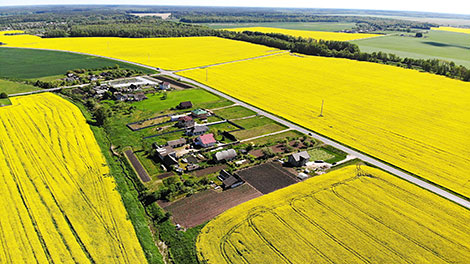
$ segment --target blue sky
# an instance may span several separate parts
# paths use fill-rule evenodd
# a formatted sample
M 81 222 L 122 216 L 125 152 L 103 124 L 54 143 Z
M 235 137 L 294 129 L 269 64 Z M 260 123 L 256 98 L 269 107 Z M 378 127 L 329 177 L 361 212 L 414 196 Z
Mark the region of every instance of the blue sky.
M 186 5 L 209 6 L 245 6 L 288 7 L 332 8 L 345 8 L 387 10 L 398 10 L 421 11 L 464 14 L 470 14 L 470 1 L 466 0 L 450 0 L 444 1 L 422 0 L 389 0 L 385 1 L 381 0 L 330 0 L 326 1 L 312 0 L 239 0 L 235 1 L 221 0 L 217 1 L 203 0 L 163 0 L 159 1 L 141 0 L 24 0 L 20 1 L 16 0 L 0 0 L 0 6 L 23 5 L 34 5 L 53 4 L 57 5 L 64 4 L 120 4 L 143 5 Z

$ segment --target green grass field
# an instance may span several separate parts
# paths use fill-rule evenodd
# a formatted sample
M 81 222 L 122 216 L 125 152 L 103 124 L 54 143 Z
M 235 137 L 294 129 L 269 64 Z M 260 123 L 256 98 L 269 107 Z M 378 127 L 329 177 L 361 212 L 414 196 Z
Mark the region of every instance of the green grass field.
M 388 36 L 352 41 L 352 43 L 358 44 L 362 52 L 376 52 L 380 51 L 395 54 L 401 57 L 407 57 L 425 59 L 432 58 L 436 58 L 449 61 L 453 61 L 458 65 L 463 65 L 470 68 L 470 35 L 458 33 L 438 31 L 431 30 L 429 33 L 424 35 L 424 38 L 402 37 L 396 34 Z
M 320 148 L 314 148 L 316 149 L 309 150 L 308 153 L 310 155 L 310 159 L 311 161 L 320 160 L 328 160 L 333 158 L 336 156 L 333 154 L 329 153 L 326 151 Z
M 65 74 L 68 70 L 79 69 L 95 69 L 110 66 L 118 65 L 122 68 L 132 69 L 141 71 L 146 74 L 151 73 L 155 73 L 155 71 L 137 66 L 112 60 L 96 57 L 82 55 L 63 52 L 14 48 L 0 48 L 0 77 L 16 79 L 36 79 L 45 77 Z
M 269 22 L 265 23 L 218 23 L 202 24 L 216 29 L 230 28 L 247 27 L 269 27 L 289 29 L 299 30 L 320 31 L 340 31 L 346 29 L 350 29 L 354 27 L 356 23 L 337 23 L 315 22 Z
M 0 93 L 4 92 L 8 94 L 12 94 L 26 92 L 37 90 L 41 89 L 40 88 L 29 85 L 28 85 L 21 83 L 0 79 Z
M 9 98 L 0 98 L 0 106 L 11 105 L 11 100 L 10 102 Z
M 232 133 L 237 139 L 241 140 L 250 138 L 263 135 L 282 130 L 288 128 L 266 117 L 262 116 L 257 116 L 251 118 L 235 121 L 235 123 L 245 128 L 245 130 L 236 131 Z
M 213 113 L 225 119 L 232 119 L 245 117 L 254 115 L 256 114 L 255 112 L 241 106 L 237 105 L 235 106 L 226 108 L 212 111 L 215 112 Z
M 140 102 L 132 103 L 137 109 L 142 110 L 156 112 L 160 112 L 177 106 L 180 102 L 185 101 L 191 101 L 195 107 L 200 107 L 200 103 L 216 102 L 222 100 L 221 98 L 215 95 L 200 89 L 187 89 L 183 90 L 179 90 L 175 91 L 167 92 L 167 97 L 165 100 L 161 100 L 163 94 L 147 95 L 148 99 Z

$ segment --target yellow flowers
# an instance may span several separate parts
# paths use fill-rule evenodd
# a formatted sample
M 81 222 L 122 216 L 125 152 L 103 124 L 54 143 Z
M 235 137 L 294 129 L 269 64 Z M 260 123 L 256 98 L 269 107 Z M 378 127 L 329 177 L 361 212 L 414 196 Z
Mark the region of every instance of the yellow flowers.
M 470 127 L 470 83 L 392 66 L 343 59 L 285 54 L 247 61 L 222 65 L 208 68 L 208 81 L 206 81 L 206 69 L 186 71 L 181 74 L 213 87 L 227 94 L 299 124 L 392 164 L 470 198 Z M 322 100 L 325 101 L 323 117 L 319 117 Z
M 122 38 L 112 37 L 106 38 L 102 37 L 84 38 L 47 38 L 43 39 L 36 36 L 27 35 L 5 36 L 0 35 L 0 41 L 5 43 L 11 47 L 21 47 L 71 51 L 110 57 L 166 69 L 183 69 L 229 61 L 264 55 L 278 51 L 272 48 L 240 41 L 231 40 L 214 37 L 161 38 Z
M 127 214 L 106 163 L 92 132 L 78 108 L 56 95 L 46 93 L 42 94 L 11 98 L 12 106 L 0 108 L 0 192 L 2 196 L 0 200 L 1 217 L 0 222 L 0 263 L 145 263 L 146 261 L 131 222 L 126 219 Z
M 447 31 L 453 32 L 462 33 L 470 34 L 470 28 L 463 28 L 447 27 L 442 27 L 434 28 L 434 27 L 430 29 L 434 30 Z
M 237 28 L 225 29 L 231 31 L 236 31 L 240 32 L 245 31 L 249 31 L 265 33 L 278 33 L 297 37 L 319 39 L 325 40 L 346 41 L 381 36 L 383 35 L 377 34 L 353 33 L 330 32 L 316 31 L 296 30 L 276 28 L 262 27 L 247 27 L 245 28 Z
M 422 189 L 379 170 L 363 166 L 359 168 L 350 166 L 288 187 L 250 201 L 228 210 L 211 221 L 203 228 L 197 242 L 199 258 L 210 263 L 394 263 L 467 263 L 470 258 L 470 228 L 467 223 L 470 219 L 470 215 L 466 209 Z

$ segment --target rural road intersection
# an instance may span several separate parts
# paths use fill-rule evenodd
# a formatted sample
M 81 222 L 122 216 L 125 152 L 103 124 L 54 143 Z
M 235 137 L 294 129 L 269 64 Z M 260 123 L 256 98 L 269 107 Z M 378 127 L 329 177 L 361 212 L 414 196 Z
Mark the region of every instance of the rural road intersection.
M 470 201 L 469 201 L 447 191 L 436 186 L 411 175 L 374 158 L 352 149 L 330 139 L 292 123 L 246 103 L 221 92 L 201 83 L 188 78 L 177 75 L 176 73 L 184 70 L 174 71 L 169 71 L 137 63 L 109 57 L 77 52 L 69 52 L 72 53 L 105 58 L 139 66 L 150 69 L 159 71 L 161 75 L 167 75 L 200 87 L 219 96 L 227 99 L 253 111 L 260 115 L 263 115 L 292 129 L 311 136 L 314 138 L 345 152 L 381 169 L 432 192 L 456 203 L 470 210 Z M 256 57 L 204 66 L 194 67 L 194 69 L 210 67 L 210 66 L 221 65 L 236 62 L 276 55 L 280 54 L 285 52 L 281 52 Z M 41 92 L 58 90 L 62 88 L 55 88 L 51 89 L 44 89 L 34 92 Z M 27 93 L 11 94 L 10 96 L 29 94 L 32 92 Z M 46 51 L 51 49 L 42 49 Z M 56 50 L 58 51 L 65 52 L 62 50 Z

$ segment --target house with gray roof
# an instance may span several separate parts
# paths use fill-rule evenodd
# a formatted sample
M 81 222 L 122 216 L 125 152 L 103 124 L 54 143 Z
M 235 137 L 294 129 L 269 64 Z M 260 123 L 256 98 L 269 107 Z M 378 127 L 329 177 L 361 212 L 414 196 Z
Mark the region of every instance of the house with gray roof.
M 291 166 L 296 167 L 300 167 L 305 166 L 308 161 L 310 160 L 310 155 L 306 152 L 308 151 L 300 151 L 302 152 L 294 153 L 288 156 L 288 162 Z

